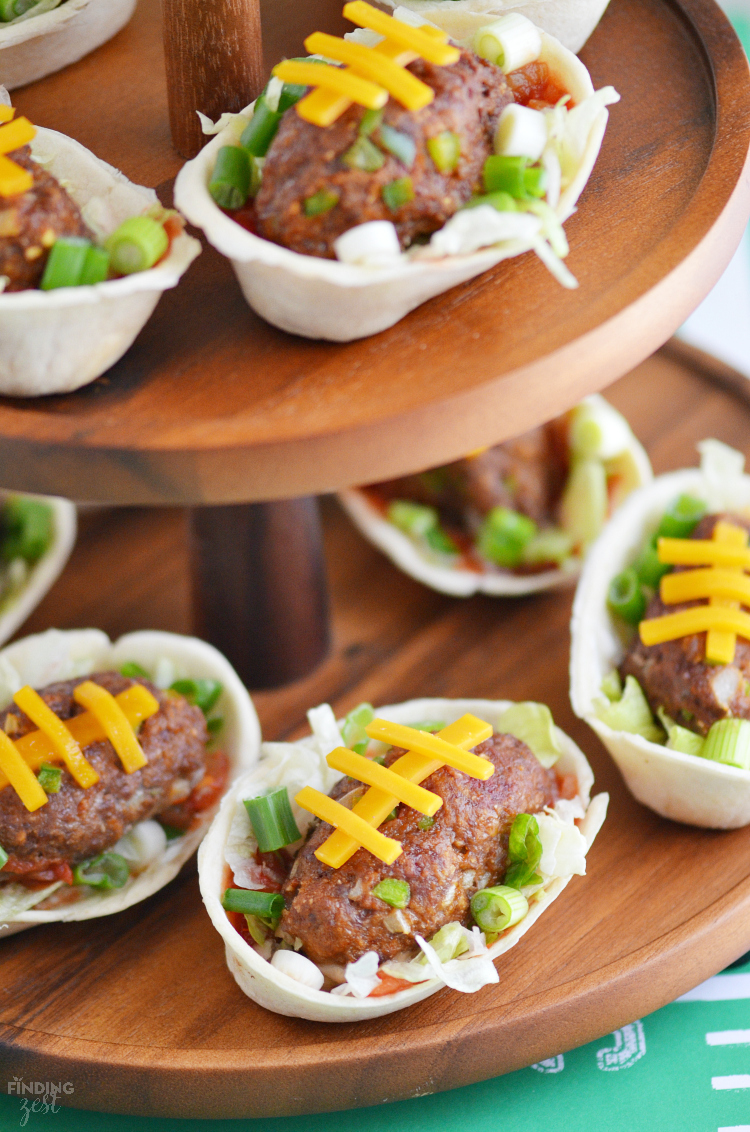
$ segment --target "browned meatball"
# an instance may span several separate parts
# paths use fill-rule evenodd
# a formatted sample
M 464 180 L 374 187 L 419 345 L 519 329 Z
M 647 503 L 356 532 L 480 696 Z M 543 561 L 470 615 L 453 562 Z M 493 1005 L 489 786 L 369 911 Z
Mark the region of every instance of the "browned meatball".
M 56 179 L 32 159 L 29 147 L 24 147 L 8 155 L 12 160 L 32 173 L 34 182 L 31 190 L 19 196 L 0 199 L 0 274 L 9 278 L 5 290 L 10 292 L 39 287 L 51 246 L 58 237 L 91 237 L 77 205 Z
M 343 965 L 374 949 L 384 961 L 406 951 L 414 951 L 414 934 L 429 938 L 446 923 L 457 921 L 468 923 L 470 898 L 479 889 L 498 882 L 506 869 L 508 837 L 513 821 L 519 812 L 537 812 L 556 798 L 555 774 L 544 769 L 526 745 L 510 735 L 495 735 L 474 750 L 494 762 L 496 773 L 484 783 L 444 766 L 422 784 L 445 800 L 429 830 L 419 829 L 420 815 L 405 805 L 398 806 L 397 816 L 380 827 L 383 833 L 401 842 L 403 852 L 389 867 L 361 848 L 338 870 L 321 864 L 313 853 L 332 832 L 330 824 L 314 825 L 282 891 L 287 905 L 279 925 L 286 941 L 302 940 L 305 954 L 316 963 Z M 410 886 L 410 904 L 401 912 L 409 927 L 405 933 L 394 917 L 394 909 L 372 894 L 372 890 L 385 876 L 405 880 Z M 347 778 L 332 792 L 340 795 L 360 786 Z M 385 760 L 389 766 L 403 751 L 392 749 Z
M 701 633 L 653 646 L 644 646 L 636 633 L 621 666 L 621 676 L 632 675 L 638 680 L 654 713 L 661 708 L 678 723 L 703 735 L 719 720 L 730 716 L 750 719 L 750 642 L 738 637 L 733 665 L 706 664 L 705 659 L 706 633 Z M 705 515 L 691 536 L 700 539 L 711 538 L 715 524 L 721 519 L 750 530 L 750 521 L 737 515 Z M 653 618 L 705 603 L 699 602 L 665 605 L 657 594 L 650 603 L 645 617 Z
M 74 866 L 114 845 L 133 824 L 151 818 L 171 804 L 185 798 L 204 774 L 207 733 L 203 713 L 180 696 L 161 692 L 145 680 L 133 680 L 109 671 L 89 678 L 115 695 L 136 683 L 143 683 L 159 700 L 160 710 L 143 722 L 137 736 L 149 763 L 131 774 L 127 774 L 108 739 L 87 746 L 83 753 L 100 776 L 98 782 L 83 790 L 63 768 L 60 793 L 49 795 L 47 804 L 32 813 L 26 810 L 15 791 L 9 785 L 0 790 L 0 844 L 11 857 L 3 872 L 24 875 L 62 861 Z M 72 699 L 73 690 L 84 678 L 49 685 L 39 693 L 61 719 L 71 719 L 85 710 Z M 17 738 L 36 728 L 16 706 L 0 713 L 0 726 Z
M 482 518 L 494 507 L 503 506 L 527 515 L 540 525 L 553 523 L 568 471 L 567 417 L 562 417 L 523 435 L 441 468 L 376 485 L 377 491 L 389 499 L 408 499 L 438 507 L 444 521 L 466 527 L 467 509 Z
M 485 159 L 491 152 L 495 128 L 502 109 L 514 100 L 501 69 L 464 50 L 456 65 L 442 68 L 418 59 L 407 68 L 436 91 L 433 103 L 418 112 L 408 112 L 391 98 L 384 109 L 383 123 L 410 136 L 417 150 L 414 165 L 408 168 L 383 148 L 384 164 L 375 173 L 351 168 L 341 159 L 357 139 L 364 108 L 352 105 L 331 127 L 321 128 L 305 121 L 292 109 L 286 113 L 267 155 L 256 203 L 257 231 L 262 236 L 304 254 L 334 258 L 333 242 L 342 233 L 363 222 L 379 219 L 393 220 L 404 248 L 418 236 L 435 232 L 468 200 L 478 182 Z M 448 130 L 460 137 L 460 159 L 453 173 L 440 173 L 429 155 L 426 141 Z M 380 192 L 389 182 L 411 176 L 415 199 L 390 212 Z M 327 212 L 310 218 L 304 214 L 303 201 L 321 191 L 340 194 L 338 203 Z M 377 145 L 377 131 L 370 137 Z

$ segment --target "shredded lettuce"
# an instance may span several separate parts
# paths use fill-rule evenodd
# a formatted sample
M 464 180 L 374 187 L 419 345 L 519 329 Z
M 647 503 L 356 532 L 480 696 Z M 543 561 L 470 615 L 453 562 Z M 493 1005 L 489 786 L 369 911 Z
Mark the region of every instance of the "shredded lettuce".
M 657 713 L 662 724 L 667 733 L 666 747 L 672 750 L 701 757 L 704 745 L 704 738 L 696 733 L 677 724 L 660 708 Z
M 350 994 L 357 998 L 365 998 L 378 986 L 380 981 L 377 974 L 379 965 L 379 957 L 377 952 L 369 951 L 353 962 L 348 963 L 345 969 L 345 982 L 331 991 L 332 994 L 343 996 Z
M 333 709 L 327 704 L 323 704 L 309 710 L 307 715 L 313 735 L 317 743 L 320 753 L 324 757 L 337 747 L 345 746 Z
M 571 821 L 564 820 L 555 810 L 548 809 L 544 812 L 536 815 L 542 849 L 542 854 L 537 867 L 545 878 L 564 877 L 575 875 L 586 875 L 586 840 L 577 826 Z
M 497 727 L 499 732 L 513 735 L 527 745 L 546 769 L 553 766 L 562 753 L 555 731 L 553 718 L 549 709 L 546 705 L 528 701 L 513 705 L 502 714 L 498 721 Z
M 40 890 L 33 890 L 19 883 L 10 883 L 0 887 L 0 923 L 11 922 L 40 903 L 60 887 L 63 882 L 58 881 Z
M 632 433 L 625 419 L 606 400 L 587 397 L 572 410 L 569 417 L 570 423 L 570 446 L 576 457 L 604 461 L 614 458 L 628 449 L 632 441 Z
M 645 696 L 638 682 L 632 675 L 626 677 L 625 687 L 621 699 L 615 702 L 603 699 L 595 700 L 594 709 L 599 720 L 613 729 L 639 735 L 650 741 L 662 744 L 665 738 L 665 733 L 655 721 Z

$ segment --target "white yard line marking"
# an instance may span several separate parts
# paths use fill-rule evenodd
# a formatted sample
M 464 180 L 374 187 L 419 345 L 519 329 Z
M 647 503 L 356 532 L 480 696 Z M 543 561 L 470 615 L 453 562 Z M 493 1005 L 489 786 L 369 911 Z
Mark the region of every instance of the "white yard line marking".
M 736 1074 L 738 1075 L 721 1076 L 711 1077 L 712 1089 L 717 1090 L 750 1089 L 750 1074 Z
M 716 1132 L 750 1132 L 750 1125 L 741 1125 L 737 1126 L 726 1126 L 718 1128 Z
M 750 974 L 744 973 L 714 976 L 676 1000 L 678 1002 L 705 1001 L 722 1001 L 750 999 Z
M 706 1043 L 710 1046 L 741 1045 L 750 1044 L 750 1029 L 744 1030 L 731 1030 L 712 1032 L 706 1033 L 705 1037 Z

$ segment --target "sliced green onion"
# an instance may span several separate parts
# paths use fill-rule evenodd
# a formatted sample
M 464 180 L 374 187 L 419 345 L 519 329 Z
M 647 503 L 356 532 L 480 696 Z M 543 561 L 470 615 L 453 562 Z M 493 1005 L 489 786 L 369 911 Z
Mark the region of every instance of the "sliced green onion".
M 259 848 L 261 852 L 273 852 L 298 840 L 301 836 L 292 812 L 286 787 L 280 787 L 275 790 L 255 798 L 249 799 L 244 802 Z
M 392 500 L 389 504 L 387 510 L 387 519 L 405 533 L 415 537 L 424 537 L 428 531 L 435 528 L 439 522 L 438 512 L 435 508 L 406 500 Z
M 697 524 L 707 511 L 707 505 L 701 500 L 686 494 L 682 494 L 669 505 L 661 520 L 657 533 L 658 537 L 686 538 L 690 536 Z
M 601 691 L 611 703 L 618 702 L 622 697 L 623 691 L 621 679 L 618 671 L 614 669 L 603 678 L 601 685 Z
M 131 678 L 141 678 L 150 679 L 150 675 L 142 666 L 135 662 L 127 662 L 119 668 L 121 675 Z
M 129 865 L 125 858 L 119 854 L 112 852 L 105 852 L 90 860 L 77 865 L 73 871 L 73 882 L 77 885 L 85 885 L 103 890 L 119 889 L 125 885 L 129 877 Z
M 391 211 L 395 212 L 404 205 L 414 199 L 414 189 L 411 177 L 402 177 L 394 180 L 383 186 L 381 190 L 381 196 L 387 208 Z
M 214 736 L 218 734 L 222 729 L 225 722 L 224 717 L 220 716 L 215 716 L 206 720 L 206 725 L 209 735 Z
M 60 767 L 54 766 L 45 762 L 41 766 L 37 777 L 42 789 L 48 794 L 60 792 L 62 772 Z
M 471 911 L 476 924 L 485 932 L 497 934 L 519 922 L 528 913 L 528 901 L 516 888 L 500 885 L 480 890 L 471 898 Z
M 428 721 L 419 721 L 414 723 L 410 723 L 409 726 L 415 730 L 429 732 L 433 733 L 441 730 L 446 727 L 446 723 L 443 721 L 434 720 L 436 721 L 426 720 Z
M 364 744 L 365 750 L 369 741 L 365 729 L 375 717 L 373 706 L 366 702 L 359 704 L 348 713 L 341 728 L 342 737 L 346 746 L 356 750 L 356 745 Z M 356 753 L 363 753 L 361 750 Z
M 613 578 L 609 585 L 607 593 L 607 604 L 610 610 L 618 615 L 629 624 L 636 625 L 642 620 L 646 607 L 646 600 L 638 577 L 634 568 L 629 567 Z
M 608 506 L 607 475 L 603 464 L 597 459 L 574 459 L 560 504 L 560 518 L 562 527 L 571 537 L 575 546 L 584 550 L 597 538 L 606 521 Z
M 0 869 L 3 869 L 9 858 L 8 853 L 0 845 Z
M 513 888 L 519 888 L 540 883 L 542 878 L 535 871 L 542 855 L 542 850 L 537 819 L 532 815 L 524 813 L 516 816 L 509 836 L 508 855 L 511 862 L 504 879 L 504 885 Z
M 433 138 L 427 139 L 427 148 L 434 164 L 440 173 L 449 174 L 455 170 L 459 162 L 461 141 L 460 137 L 452 131 L 445 130 Z
M 430 548 L 438 553 L 446 555 L 454 556 L 459 553 L 459 548 L 455 542 L 445 530 L 439 525 L 428 530 L 425 534 L 425 540 Z
M 270 893 L 254 890 L 234 889 L 230 888 L 225 891 L 222 897 L 222 905 L 225 910 L 261 917 L 270 920 L 279 920 L 284 910 L 284 897 L 278 893 Z
M 351 748 L 356 754 L 364 755 L 368 747 L 369 743 L 369 739 L 364 739 L 360 741 L 351 744 Z
M 530 165 L 528 157 L 492 154 L 486 159 L 483 169 L 483 182 L 486 192 L 504 191 L 515 199 L 520 200 L 543 196 L 546 190 L 547 176 L 543 167 Z
M 182 829 L 164 823 L 160 823 L 165 833 L 168 842 L 175 840 L 183 836 L 186 831 Z
M 39 287 L 43 291 L 78 286 L 85 264 L 88 250 L 91 246 L 90 241 L 82 237 L 60 237 L 51 248 Z
M 527 745 L 545 768 L 553 766 L 562 753 L 556 734 L 552 714 L 546 705 L 530 701 L 515 703 L 504 712 L 497 722 L 497 728 L 499 732 L 512 735 Z
M 540 531 L 527 543 L 523 550 L 523 562 L 534 565 L 546 563 L 561 565 L 571 556 L 573 545 L 571 536 L 566 532 L 556 528 L 548 528 Z
M 407 168 L 412 168 L 416 155 L 416 144 L 410 135 L 386 124 L 382 124 L 378 132 L 378 139 L 383 148 L 393 155 Z
M 656 536 L 653 536 L 644 547 L 633 564 L 633 568 L 638 578 L 641 583 L 654 589 L 658 589 L 661 577 L 672 570 L 672 566 L 659 561 L 656 545 Z
M 478 195 L 471 198 L 462 208 L 468 209 L 487 204 L 499 211 L 517 211 L 518 207 L 517 203 L 509 193 L 502 191 L 497 191 L 482 195 Z
M 640 735 L 649 741 L 660 743 L 664 741 L 664 731 L 654 720 L 648 702 L 638 681 L 633 676 L 627 675 L 625 683 L 625 687 L 621 698 L 616 702 L 595 701 L 595 710 L 598 718 L 612 729 Z
M 360 135 L 349 149 L 342 155 L 341 160 L 352 169 L 358 169 L 368 172 L 377 172 L 385 163 L 385 157 L 381 151 L 367 136 Z
M 398 804 L 390 813 L 385 820 L 388 821 L 395 820 L 398 815 Z
M 410 886 L 406 881 L 395 878 L 385 878 L 372 889 L 372 894 L 392 907 L 403 909 L 408 905 L 410 898 Z
M 709 731 L 702 748 L 702 756 L 707 759 L 748 770 L 750 770 L 750 720 L 740 719 L 724 719 L 713 724 Z
M 381 754 L 377 754 L 373 756 L 372 761 L 380 765 L 385 765 L 385 756 Z
M 508 568 L 516 567 L 522 560 L 525 547 L 537 533 L 537 528 L 533 520 L 522 514 L 504 507 L 494 507 L 481 524 L 477 538 L 477 548 L 483 556 L 498 565 Z
M 337 192 L 325 190 L 319 190 L 318 192 L 305 199 L 303 203 L 303 210 L 306 216 L 311 217 L 324 214 L 332 209 L 338 202 L 340 198 Z
M 297 103 L 307 92 L 309 88 L 301 84 L 293 84 L 285 82 L 278 100 L 277 112 L 281 115 Z
M 14 19 L 18 14 L 15 9 L 16 0 L 0 0 L 0 21 L 8 22 Z
M 91 286 L 105 281 L 108 277 L 110 261 L 110 255 L 106 249 L 92 244 L 87 251 L 78 285 L 83 286 Z
M 221 208 L 229 210 L 237 210 L 245 204 L 249 196 L 251 177 L 251 163 L 249 153 L 239 146 L 224 146 L 219 150 L 208 186 L 209 191 L 216 204 Z
M 222 684 L 218 681 L 211 679 L 188 679 L 175 681 L 168 689 L 182 695 L 191 703 L 200 708 L 204 715 L 207 715 L 216 704 L 223 690 Z
M 163 256 L 169 245 L 169 239 L 162 224 L 149 216 L 143 215 L 130 218 L 122 223 L 107 240 L 105 245 L 111 256 L 111 268 L 116 274 L 127 275 L 147 270 L 154 266 Z M 238 147 L 224 147 L 234 149 Z
M 383 114 L 383 109 L 366 109 L 361 120 L 358 133 L 362 136 L 369 136 L 381 125 Z
M 435 818 L 427 815 L 422 815 L 418 820 L 417 824 L 419 831 L 429 831 L 435 826 Z
M 282 116 L 282 112 L 270 108 L 265 98 L 261 95 L 256 102 L 253 117 L 245 128 L 240 139 L 240 146 L 250 154 L 256 157 L 261 157 L 265 156 L 276 133 Z
M 2 514 L 2 527 L 3 531 L 0 553 L 5 561 L 10 562 L 19 557 L 30 563 L 38 561 L 50 546 L 53 536 L 53 512 L 49 505 L 33 499 L 21 496 L 11 496 L 4 504 Z

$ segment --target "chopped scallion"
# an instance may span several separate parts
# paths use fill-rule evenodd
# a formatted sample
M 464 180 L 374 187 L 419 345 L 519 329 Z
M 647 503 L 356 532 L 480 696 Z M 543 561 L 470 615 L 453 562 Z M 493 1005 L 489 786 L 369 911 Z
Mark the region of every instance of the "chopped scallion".
M 435 818 L 427 815 L 422 815 L 418 820 L 417 824 L 419 831 L 428 831 L 432 829 L 435 823 Z
M 502 885 L 486 888 L 475 893 L 471 900 L 471 910 L 475 921 L 482 931 L 497 934 L 512 926 L 523 918 L 528 910 L 528 903 L 524 896 L 516 888 Z
M 77 865 L 73 871 L 73 882 L 77 885 L 85 885 L 103 890 L 119 889 L 124 886 L 129 877 L 129 866 L 127 860 L 119 854 L 112 852 L 105 852 L 90 860 Z
M 363 116 L 360 122 L 359 133 L 362 136 L 369 136 L 381 125 L 383 114 L 383 109 L 365 109 Z
M 516 202 L 512 196 L 507 192 L 503 191 L 496 191 L 482 195 L 478 195 L 473 197 L 463 206 L 465 209 L 477 207 L 486 204 L 490 205 L 499 211 L 517 211 L 518 207 Z
M 111 265 L 113 272 L 119 275 L 127 275 L 147 270 L 154 266 L 162 257 L 168 249 L 169 239 L 163 225 L 150 216 L 144 215 L 131 218 L 123 222 L 107 240 L 105 245 L 111 256 Z
M 446 727 L 446 723 L 443 721 L 428 721 L 420 721 L 408 724 L 410 727 L 416 730 L 434 733 L 441 730 Z
M 265 920 L 279 920 L 284 910 L 284 897 L 278 893 L 270 893 L 254 890 L 234 889 L 230 888 L 225 891 L 222 898 L 222 905 L 225 910 L 261 917 Z
M 635 625 L 639 623 L 643 616 L 646 606 L 646 600 L 637 574 L 633 567 L 629 567 L 613 578 L 609 585 L 607 593 L 607 604 L 610 610 L 618 615 L 629 624 Z
M 273 852 L 298 840 L 301 836 L 292 812 L 286 787 L 280 787 L 275 790 L 255 798 L 249 799 L 244 802 L 259 848 L 261 852 Z
M 427 140 L 427 148 L 434 164 L 440 173 L 447 174 L 452 173 L 457 167 L 460 156 L 460 137 L 452 131 L 446 130 L 436 136 Z
M 378 140 L 382 147 L 394 156 L 407 168 L 411 169 L 414 163 L 416 155 L 416 144 L 410 135 L 386 124 L 382 124 L 378 131 Z
M 222 692 L 223 687 L 220 682 L 210 679 L 188 679 L 175 681 L 168 689 L 184 696 L 189 702 L 200 708 L 204 715 L 208 714 L 217 702 Z
M 91 246 L 90 241 L 82 237 L 60 237 L 51 248 L 39 287 L 43 291 L 78 286 L 82 275 L 88 251 Z
M 0 845 L 0 869 L 3 869 L 7 862 L 9 858 L 8 853 Z
M 508 855 L 511 862 L 504 879 L 504 885 L 515 889 L 540 883 L 542 878 L 535 872 L 542 855 L 542 846 L 539 836 L 539 829 L 537 820 L 532 814 L 522 813 L 515 818 L 509 837 Z
M 738 767 L 750 771 L 750 720 L 742 719 L 723 719 L 712 725 L 704 742 L 701 753 L 702 757 L 721 763 Z
M 182 829 L 164 823 L 160 823 L 162 826 L 168 842 L 175 840 L 183 836 L 186 831 Z
M 481 524 L 477 538 L 477 548 L 481 554 L 495 564 L 507 568 L 513 568 L 521 562 L 525 547 L 537 532 L 537 527 L 533 520 L 518 512 L 499 506 L 492 509 Z
M 0 544 L 0 554 L 7 563 L 19 557 L 30 563 L 38 561 L 50 546 L 53 536 L 53 513 L 50 506 L 37 500 L 23 496 L 11 496 L 6 501 L 2 510 L 2 540 Z
M 141 678 L 150 679 L 149 673 L 140 665 L 136 662 L 127 662 L 120 667 L 120 671 L 121 675 L 131 678 Z
M 408 905 L 410 898 L 410 886 L 406 881 L 395 878 L 384 878 L 371 890 L 374 896 L 393 907 L 403 909 Z
M 492 154 L 486 159 L 483 169 L 483 184 L 487 193 L 498 191 L 506 192 L 516 200 L 526 200 L 530 198 L 543 196 L 546 189 L 546 171 L 540 166 L 531 166 L 528 157 Z
M 345 718 L 341 731 L 342 737 L 346 746 L 361 754 L 366 748 L 369 740 L 364 729 L 374 720 L 374 710 L 371 704 L 363 702 L 350 711 Z M 364 743 L 362 751 L 357 749 Z
M 225 722 L 223 716 L 215 716 L 206 720 L 206 725 L 209 735 L 213 736 L 219 733 L 223 727 Z
M 269 106 L 265 98 L 261 95 L 256 102 L 253 116 L 241 135 L 240 144 L 242 148 L 255 157 L 265 156 L 278 128 L 283 113 L 278 110 L 274 111 Z
M 306 216 L 311 217 L 321 215 L 329 211 L 338 204 L 340 198 L 338 192 L 326 190 L 320 190 L 303 201 L 303 210 Z
M 441 526 L 437 525 L 428 530 L 425 534 L 425 540 L 431 549 L 441 554 L 448 555 L 455 555 L 459 553 L 459 549 L 457 545 L 447 532 L 446 533 Z
M 284 83 L 279 99 L 277 108 L 277 112 L 282 115 L 300 100 L 305 95 L 309 88 L 303 85 L 299 84 Z
M 697 524 L 707 511 L 707 506 L 703 501 L 686 494 L 682 494 L 670 504 L 663 516 L 657 531 L 657 537 L 688 538 Z
M 59 793 L 61 786 L 61 779 L 62 773 L 61 768 L 45 762 L 41 766 L 37 776 L 39 783 L 46 794 Z
M 90 286 L 106 281 L 109 272 L 110 256 L 106 249 L 92 244 L 87 251 L 78 285 L 83 286 Z
M 387 510 L 387 519 L 405 533 L 415 537 L 424 537 L 427 531 L 436 527 L 439 521 L 438 511 L 434 508 L 407 500 L 392 500 L 389 504 Z
M 654 589 L 658 588 L 661 577 L 672 570 L 671 566 L 659 561 L 656 545 L 656 536 L 654 535 L 643 548 L 633 564 L 633 568 L 638 578 L 641 583 Z
M 385 157 L 381 151 L 367 136 L 360 135 L 346 152 L 342 155 L 341 160 L 352 169 L 358 169 L 368 172 L 377 172 L 385 163 Z
M 218 153 L 208 186 L 209 191 L 216 204 L 221 208 L 229 210 L 237 210 L 245 204 L 249 195 L 251 178 L 251 163 L 250 156 L 244 148 L 236 146 L 223 146 Z
M 411 177 L 402 177 L 394 180 L 383 186 L 381 190 L 381 196 L 387 208 L 391 211 L 395 212 L 400 208 L 414 199 L 414 189 Z

